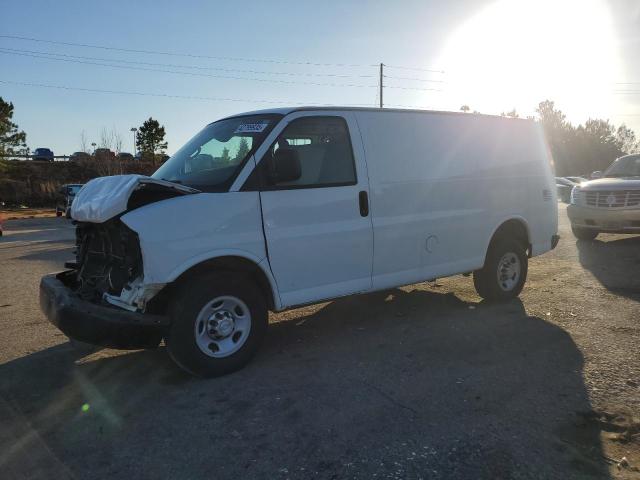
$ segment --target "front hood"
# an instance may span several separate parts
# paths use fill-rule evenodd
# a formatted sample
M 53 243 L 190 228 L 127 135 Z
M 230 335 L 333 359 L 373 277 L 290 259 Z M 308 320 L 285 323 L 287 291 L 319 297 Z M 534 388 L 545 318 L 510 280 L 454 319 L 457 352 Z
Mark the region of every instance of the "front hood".
M 126 211 L 131 209 L 130 200 L 134 192 L 139 192 L 143 190 L 153 190 L 154 194 L 138 201 L 134 208 L 145 204 L 175 196 L 190 194 L 200 192 L 195 189 L 163 180 L 159 180 L 143 175 L 116 175 L 96 178 L 85 184 L 75 197 L 71 209 L 71 217 L 75 220 L 82 222 L 102 223 Z
M 605 191 L 616 190 L 640 190 L 640 177 L 626 177 L 616 178 L 613 177 L 609 178 L 602 178 L 589 181 L 580 184 L 580 190 L 585 191 L 600 191 L 607 190 Z

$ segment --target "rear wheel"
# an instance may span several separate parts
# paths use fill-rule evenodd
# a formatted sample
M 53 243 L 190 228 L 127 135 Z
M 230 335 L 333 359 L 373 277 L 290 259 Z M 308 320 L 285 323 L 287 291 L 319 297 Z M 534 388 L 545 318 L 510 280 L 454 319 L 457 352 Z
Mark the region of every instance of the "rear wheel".
M 527 277 L 528 267 L 528 259 L 525 248 L 521 243 L 511 239 L 496 239 L 491 244 L 483 268 L 475 271 L 473 276 L 475 289 L 482 298 L 492 301 L 506 301 L 518 296 L 522 290 Z
M 590 241 L 595 239 L 599 233 L 598 231 L 591 229 L 582 227 L 572 226 L 572 232 L 577 239 L 580 240 Z
M 232 272 L 217 272 L 197 276 L 184 283 L 175 296 L 170 311 L 172 323 L 165 340 L 169 354 L 178 365 L 193 375 L 204 377 L 212 377 L 227 374 L 239 369 L 246 365 L 257 350 L 265 334 L 268 321 L 266 301 L 262 292 L 252 280 L 244 275 Z

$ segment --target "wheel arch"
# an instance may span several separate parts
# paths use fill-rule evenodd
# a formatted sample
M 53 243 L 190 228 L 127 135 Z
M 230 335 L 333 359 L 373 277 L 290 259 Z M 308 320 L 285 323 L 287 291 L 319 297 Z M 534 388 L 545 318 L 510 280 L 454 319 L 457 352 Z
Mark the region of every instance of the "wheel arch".
M 172 294 L 178 286 L 200 274 L 213 271 L 228 271 L 245 273 L 255 282 L 264 294 L 269 310 L 281 310 L 281 304 L 275 279 L 271 273 L 266 259 L 260 261 L 235 253 L 208 258 L 191 265 L 180 272 L 172 274 L 173 280 L 157 296 L 152 299 L 149 306 L 154 311 L 164 311 Z
M 532 251 L 531 236 L 529 226 L 527 222 L 523 217 L 517 216 L 513 216 L 503 220 L 495 226 L 485 249 L 485 260 L 490 247 L 495 240 L 499 238 L 514 238 L 522 244 L 527 252 L 527 254 L 530 258 Z

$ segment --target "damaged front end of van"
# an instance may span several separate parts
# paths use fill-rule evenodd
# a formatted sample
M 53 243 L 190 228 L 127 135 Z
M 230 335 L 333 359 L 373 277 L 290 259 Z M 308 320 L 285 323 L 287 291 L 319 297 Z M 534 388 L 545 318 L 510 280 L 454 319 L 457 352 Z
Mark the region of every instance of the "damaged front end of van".
M 42 309 L 52 323 L 70 338 L 100 346 L 124 349 L 149 348 L 158 346 L 169 320 L 163 315 L 155 314 L 148 304 L 166 285 L 145 282 L 143 264 L 144 260 L 138 233 L 123 221 L 124 214 L 155 202 L 198 193 L 198 190 L 177 184 L 139 175 L 123 175 L 95 179 L 87 184 L 78 195 L 72 207 L 72 215 L 76 223 L 75 260 L 65 263 L 66 270 L 43 277 L 40 286 L 40 301 Z

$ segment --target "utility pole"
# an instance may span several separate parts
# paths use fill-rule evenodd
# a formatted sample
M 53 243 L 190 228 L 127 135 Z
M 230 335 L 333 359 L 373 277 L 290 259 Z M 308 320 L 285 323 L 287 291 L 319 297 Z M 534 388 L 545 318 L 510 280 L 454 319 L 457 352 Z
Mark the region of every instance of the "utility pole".
M 382 110 L 383 106 L 383 70 L 384 64 L 380 62 L 379 73 L 379 95 L 380 103 L 379 105 Z

